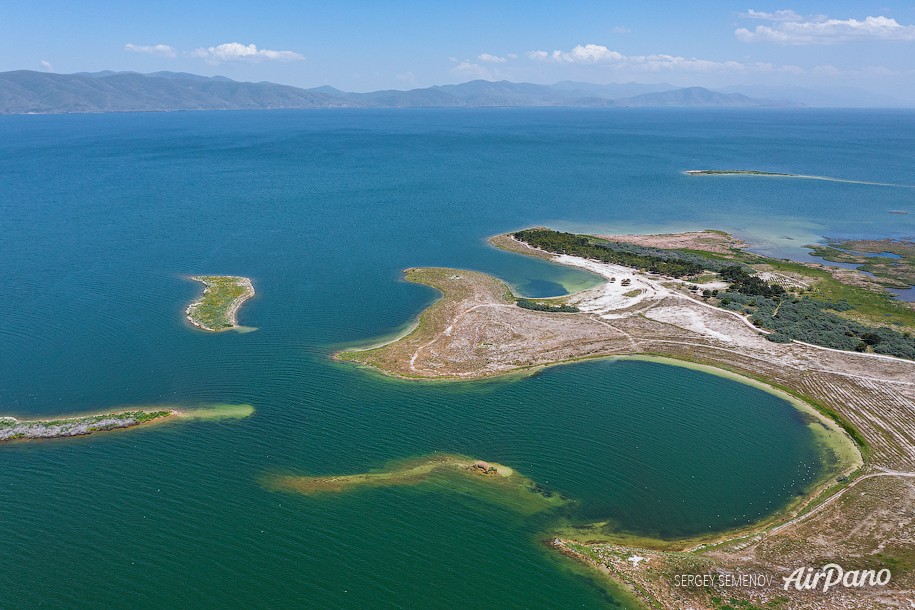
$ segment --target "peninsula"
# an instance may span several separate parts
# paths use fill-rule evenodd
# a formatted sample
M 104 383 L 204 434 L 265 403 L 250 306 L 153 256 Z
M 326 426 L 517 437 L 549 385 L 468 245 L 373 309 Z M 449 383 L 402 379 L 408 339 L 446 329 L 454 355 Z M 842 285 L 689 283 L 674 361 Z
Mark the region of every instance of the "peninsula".
M 850 284 L 821 265 L 797 263 L 754 255 L 727 234 L 712 231 L 662 236 L 596 236 L 568 234 L 539 228 L 491 238 L 497 247 L 590 271 L 604 279 L 597 287 L 553 299 L 534 299 L 542 308 L 521 307 L 505 282 L 479 272 L 439 268 L 408 268 L 405 279 L 435 287 L 443 297 L 423 312 L 412 332 L 387 345 L 339 353 L 336 358 L 366 365 L 400 378 L 458 380 L 514 373 L 530 373 L 549 365 L 596 357 L 649 358 L 727 375 L 784 397 L 809 416 L 811 428 L 829 435 L 826 461 L 832 474 L 791 507 L 746 530 L 684 540 L 634 538 L 601 523 L 567 527 L 551 534 L 551 546 L 626 585 L 650 607 L 751 607 L 808 608 L 817 603 L 816 592 L 781 588 L 786 566 L 819 566 L 837 558 L 861 570 L 915 565 L 915 539 L 897 534 L 915 527 L 915 514 L 900 514 L 898 507 L 915 505 L 915 411 L 914 308 L 887 295 L 879 286 Z M 832 608 L 879 607 L 900 591 L 915 592 L 915 572 L 894 569 L 892 588 L 844 589 L 829 592 Z M 771 578 L 773 587 L 728 588 L 723 575 L 747 572 Z M 709 585 L 677 587 L 675 574 L 710 574 Z
M 241 329 L 237 322 L 237 312 L 244 302 L 254 296 L 255 292 L 251 280 L 245 277 L 209 275 L 190 276 L 190 279 L 203 283 L 205 287 L 201 296 L 187 307 L 186 314 L 187 319 L 195 326 L 205 331 L 216 332 Z

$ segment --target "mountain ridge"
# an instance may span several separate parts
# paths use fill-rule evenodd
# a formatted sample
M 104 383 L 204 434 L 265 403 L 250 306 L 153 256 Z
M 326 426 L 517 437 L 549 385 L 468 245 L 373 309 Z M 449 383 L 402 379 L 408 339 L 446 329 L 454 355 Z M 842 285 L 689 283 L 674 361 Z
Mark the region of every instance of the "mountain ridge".
M 385 90 L 362 93 L 345 92 L 328 85 L 307 89 L 267 82 L 256 83 L 235 81 L 223 76 L 209 77 L 177 72 L 157 72 L 149 74 L 106 71 L 94 73 L 58 74 L 23 70 L 0 73 L 0 114 L 44 114 L 149 111 L 339 108 L 458 108 L 567 106 L 572 107 L 726 107 L 792 106 L 790 102 L 755 99 L 736 92 L 722 93 L 700 87 L 677 88 L 666 84 L 648 85 L 633 83 L 602 85 L 565 81 L 551 85 L 480 80 L 408 90 Z

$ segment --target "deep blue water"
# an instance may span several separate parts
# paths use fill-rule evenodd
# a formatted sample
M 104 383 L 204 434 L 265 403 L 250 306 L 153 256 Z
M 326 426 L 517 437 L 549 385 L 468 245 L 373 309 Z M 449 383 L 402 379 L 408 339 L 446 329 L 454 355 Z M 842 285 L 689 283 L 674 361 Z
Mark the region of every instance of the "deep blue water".
M 301 111 L 0 117 L 0 414 L 48 415 L 144 404 L 252 403 L 258 411 L 245 421 L 201 422 L 58 442 L 0 446 L 1 606 L 165 606 L 304 605 L 336 607 L 596 606 L 615 602 L 568 563 L 545 551 L 540 541 L 550 517 L 524 518 L 473 498 L 424 487 L 377 490 L 317 499 L 267 492 L 259 482 L 271 472 L 346 473 L 381 467 L 389 461 L 443 450 L 503 462 L 577 501 L 568 519 L 610 521 L 623 530 L 650 535 L 683 536 L 741 525 L 783 506 L 820 472 L 806 428 L 792 408 L 770 395 L 694 371 L 637 362 L 594 362 L 550 369 L 532 378 L 463 384 L 413 384 L 389 380 L 328 360 L 337 346 L 386 334 L 406 324 L 436 297 L 430 289 L 400 281 L 401 268 L 424 265 L 451 266 L 494 272 L 531 297 L 555 294 L 588 282 L 587 275 L 491 249 L 485 237 L 532 224 L 612 232 L 717 228 L 734 231 L 768 252 L 800 256 L 803 245 L 823 237 L 915 237 L 915 214 L 915 189 L 801 180 L 684 176 L 683 169 L 753 169 L 915 185 L 915 113 L 897 111 L 751 110 L 545 110 Z M 210 335 L 191 330 L 182 313 L 199 288 L 183 277 L 197 272 L 251 276 L 258 293 L 239 316 L 257 332 Z

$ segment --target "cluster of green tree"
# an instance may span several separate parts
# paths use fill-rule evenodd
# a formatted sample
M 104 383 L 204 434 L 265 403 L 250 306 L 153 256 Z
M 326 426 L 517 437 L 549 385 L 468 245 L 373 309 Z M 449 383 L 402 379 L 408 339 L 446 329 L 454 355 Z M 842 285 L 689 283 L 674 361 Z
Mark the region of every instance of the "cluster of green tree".
M 876 353 L 911 359 L 915 359 L 915 340 L 910 333 L 903 333 L 888 327 L 869 327 L 836 314 L 852 308 L 847 302 L 833 303 L 807 297 L 799 298 L 774 298 L 731 291 L 719 293 L 720 305 L 729 309 L 751 314 L 751 323 L 774 332 L 766 336 L 772 342 L 786 342 L 797 340 L 834 349 L 864 351 L 870 348 Z
M 530 245 L 553 253 L 570 255 L 620 265 L 673 277 L 684 277 L 697 275 L 705 269 L 717 270 L 721 265 L 718 261 L 697 255 L 601 240 L 587 236 L 544 229 L 530 229 L 513 233 L 515 238 Z
M 550 305 L 528 299 L 522 299 L 517 299 L 516 304 L 520 307 L 532 310 L 559 313 L 576 313 L 580 311 L 580 309 L 574 306 L 566 305 Z
M 696 264 L 707 270 L 716 271 L 728 266 L 734 266 L 733 262 L 712 258 L 691 252 L 658 248 L 638 245 L 629 243 L 592 238 L 596 244 L 617 252 L 654 257 L 662 259 Z
M 731 283 L 729 290 L 747 295 L 760 296 L 768 298 L 780 298 L 786 294 L 785 289 L 780 285 L 767 282 L 755 275 L 751 275 L 745 268 L 737 265 L 732 265 L 720 269 L 719 273 L 722 278 Z

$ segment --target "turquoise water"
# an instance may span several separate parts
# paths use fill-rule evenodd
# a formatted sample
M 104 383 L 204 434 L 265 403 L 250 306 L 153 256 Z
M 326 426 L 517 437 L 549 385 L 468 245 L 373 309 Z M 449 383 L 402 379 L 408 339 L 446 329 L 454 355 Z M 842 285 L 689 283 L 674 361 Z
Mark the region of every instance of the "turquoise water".
M 613 231 L 721 227 L 755 239 L 768 251 L 790 253 L 817 237 L 912 237 L 914 217 L 887 212 L 913 209 L 914 190 L 829 182 L 687 177 L 683 169 L 746 168 L 911 184 L 915 114 L 899 112 L 721 111 L 447 110 L 194 113 L 0 117 L 0 294 L 5 305 L 0 328 L 0 413 L 46 416 L 138 404 L 251 403 L 257 412 L 245 420 L 194 422 L 67 441 L 0 446 L 0 589 L 4 606 L 130 606 L 527 607 L 592 607 L 615 604 L 611 595 L 541 543 L 552 522 L 609 520 L 621 531 L 673 537 L 725 530 L 758 518 L 787 503 L 821 472 L 808 431 L 789 405 L 763 392 L 699 372 L 644 362 L 594 362 L 551 368 L 531 378 L 458 384 L 421 384 L 392 381 L 328 359 L 335 347 L 388 333 L 402 326 L 436 298 L 432 290 L 399 280 L 404 266 L 445 265 L 494 272 L 527 296 L 548 296 L 589 282 L 588 275 L 493 250 L 485 237 L 531 224 Z M 388 461 L 440 451 L 454 452 L 504 463 L 575 501 L 562 512 L 523 517 L 479 499 L 432 486 L 367 490 L 319 498 L 266 491 L 260 482 L 271 473 L 348 473 L 383 467 Z M 182 312 L 199 288 L 183 276 L 198 273 L 249 275 L 259 294 L 242 309 L 239 321 L 257 332 L 210 335 L 191 330 Z

